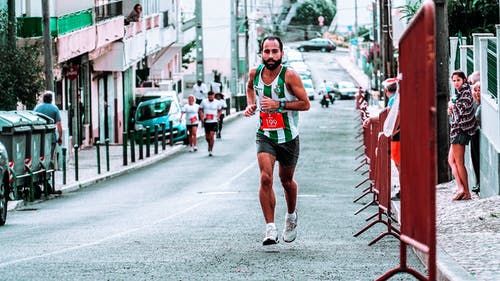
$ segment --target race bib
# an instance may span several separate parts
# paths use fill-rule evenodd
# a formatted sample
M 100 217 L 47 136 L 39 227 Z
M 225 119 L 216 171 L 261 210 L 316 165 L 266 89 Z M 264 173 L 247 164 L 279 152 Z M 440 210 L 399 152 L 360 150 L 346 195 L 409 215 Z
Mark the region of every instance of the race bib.
M 270 131 L 275 130 L 282 129 L 285 127 L 282 114 L 277 112 L 269 113 L 264 112 L 260 112 L 261 125 L 260 129 L 266 131 Z
M 214 120 L 214 114 L 206 114 L 205 117 L 207 120 Z
M 191 124 L 196 123 L 198 119 L 197 120 L 197 116 L 193 116 L 193 117 L 189 119 L 189 120 Z

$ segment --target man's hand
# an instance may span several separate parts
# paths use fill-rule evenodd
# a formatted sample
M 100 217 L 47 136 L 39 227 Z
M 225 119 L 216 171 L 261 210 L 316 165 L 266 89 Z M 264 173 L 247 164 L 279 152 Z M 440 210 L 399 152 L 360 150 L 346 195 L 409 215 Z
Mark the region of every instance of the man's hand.
M 257 108 L 257 105 L 255 104 L 248 104 L 246 108 L 244 114 L 246 117 L 250 117 L 250 116 L 254 115 Z
M 62 137 L 59 137 L 57 141 L 57 142 L 60 146 L 62 143 Z
M 261 109 L 266 110 L 274 110 L 279 108 L 279 102 L 270 98 L 266 96 L 263 96 L 260 102 L 261 108 Z

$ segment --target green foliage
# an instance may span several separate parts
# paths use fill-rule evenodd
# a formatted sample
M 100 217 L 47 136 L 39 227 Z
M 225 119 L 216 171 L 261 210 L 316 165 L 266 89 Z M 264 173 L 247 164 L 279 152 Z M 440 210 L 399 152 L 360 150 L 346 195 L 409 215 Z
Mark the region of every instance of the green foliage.
M 323 15 L 324 19 L 324 25 L 329 26 L 334 17 L 336 12 L 336 8 L 333 2 L 329 0 L 307 0 L 301 5 L 297 8 L 297 12 L 295 16 L 291 21 L 290 25 L 318 25 L 318 17 Z
M 193 56 L 193 52 L 196 46 L 196 41 L 193 41 L 183 46 L 182 51 L 182 67 L 186 69 L 187 69 L 189 64 L 195 61 L 195 57 Z
M 400 12 L 404 15 L 399 19 L 406 20 L 406 23 L 409 23 L 418 10 L 422 4 L 422 0 L 418 0 L 418 1 L 411 3 L 406 3 L 405 5 L 397 7 L 396 8 L 400 9 Z
M 14 47 L 5 40 L 0 40 L 0 87 L 1 91 L 0 98 L 0 110 L 15 110 L 19 101 L 31 109 L 36 105 L 38 94 L 43 88 L 43 66 L 41 61 L 42 55 L 41 47 L 39 44 L 31 45 L 26 44 L 23 46 Z M 0 12 L 0 33 L 5 34 L 7 23 L 6 11 Z
M 467 1 L 459 0 L 450 0 L 447 2 L 448 16 L 448 20 L 449 36 L 457 36 L 460 34 L 468 38 L 472 38 L 472 33 L 496 33 L 495 24 L 498 23 L 499 13 L 499 5 L 498 0 L 471 0 Z M 398 7 L 403 15 L 400 19 L 406 19 L 407 23 L 410 22 L 422 4 L 421 0 Z
M 472 38 L 472 33 L 496 33 L 495 24 L 498 23 L 499 15 L 499 5 L 498 0 L 474 0 L 470 1 L 456 0 L 449 0 L 448 6 L 449 36 L 456 36 L 460 33 L 468 38 Z

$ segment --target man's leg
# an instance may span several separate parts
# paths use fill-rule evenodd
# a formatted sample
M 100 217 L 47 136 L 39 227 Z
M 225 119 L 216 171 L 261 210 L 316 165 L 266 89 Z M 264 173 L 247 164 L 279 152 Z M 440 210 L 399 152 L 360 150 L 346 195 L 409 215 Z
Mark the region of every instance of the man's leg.
M 259 198 L 261 206 L 266 223 L 274 223 L 274 214 L 276 202 L 275 194 L 273 190 L 273 174 L 274 166 L 276 159 L 272 154 L 262 152 L 257 155 L 260 172 L 260 177 Z
M 283 186 L 286 200 L 288 213 L 291 214 L 295 212 L 297 200 L 297 183 L 293 179 L 295 167 L 286 168 L 279 165 L 279 174 L 282 186 Z

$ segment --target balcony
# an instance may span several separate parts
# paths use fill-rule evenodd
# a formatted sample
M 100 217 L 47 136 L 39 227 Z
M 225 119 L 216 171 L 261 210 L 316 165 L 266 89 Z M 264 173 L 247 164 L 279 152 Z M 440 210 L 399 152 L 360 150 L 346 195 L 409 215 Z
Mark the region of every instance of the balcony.
M 115 17 L 124 15 L 123 14 L 123 12 L 122 1 L 116 1 L 102 5 L 99 5 L 94 8 L 95 16 L 96 23 L 102 21 Z
M 50 25 L 51 35 L 54 37 L 72 32 L 73 31 L 85 28 L 93 25 L 92 14 L 92 9 L 88 9 L 56 17 L 50 17 Z M 43 21 L 42 17 L 21 17 L 17 19 L 18 23 L 17 36 L 22 38 L 39 37 L 43 36 Z

